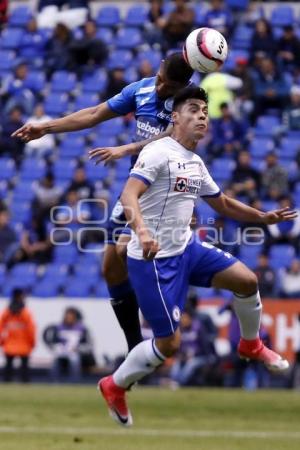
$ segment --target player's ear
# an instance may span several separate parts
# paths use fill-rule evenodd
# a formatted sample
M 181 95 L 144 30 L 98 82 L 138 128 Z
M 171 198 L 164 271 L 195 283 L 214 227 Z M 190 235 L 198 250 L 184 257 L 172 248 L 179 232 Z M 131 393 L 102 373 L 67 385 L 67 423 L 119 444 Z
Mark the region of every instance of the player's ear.
M 178 122 L 178 114 L 179 116 L 178 111 L 173 111 L 172 114 L 172 120 L 175 124 L 176 122 L 177 120 Z

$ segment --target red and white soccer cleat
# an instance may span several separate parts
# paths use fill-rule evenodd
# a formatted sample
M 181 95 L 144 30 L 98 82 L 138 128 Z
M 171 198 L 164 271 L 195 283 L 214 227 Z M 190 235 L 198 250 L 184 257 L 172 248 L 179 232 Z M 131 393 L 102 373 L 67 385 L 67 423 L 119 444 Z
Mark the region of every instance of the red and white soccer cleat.
M 260 361 L 271 371 L 276 372 L 284 372 L 289 368 L 289 364 L 287 360 L 283 359 L 280 355 L 266 347 L 263 343 L 260 338 L 253 340 L 246 340 L 241 337 L 238 347 L 238 352 L 240 357 L 244 359 Z
M 127 406 L 125 395 L 126 395 L 126 389 L 120 387 L 115 384 L 112 376 L 107 376 L 98 381 L 98 388 L 106 402 L 109 409 L 109 413 L 112 418 L 119 424 L 126 427 L 130 427 L 133 422 L 131 414 Z

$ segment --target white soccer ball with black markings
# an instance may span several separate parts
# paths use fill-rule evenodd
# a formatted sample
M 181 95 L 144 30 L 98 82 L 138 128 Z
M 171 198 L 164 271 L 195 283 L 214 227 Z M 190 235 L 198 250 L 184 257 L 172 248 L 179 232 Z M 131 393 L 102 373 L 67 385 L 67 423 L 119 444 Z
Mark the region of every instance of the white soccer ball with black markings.
M 226 59 L 228 52 L 228 48 L 226 40 L 222 34 L 216 30 L 211 28 L 200 28 L 191 32 L 186 39 L 183 49 L 183 54 L 186 61 L 191 67 L 194 70 L 203 73 L 209 73 L 220 70 Z

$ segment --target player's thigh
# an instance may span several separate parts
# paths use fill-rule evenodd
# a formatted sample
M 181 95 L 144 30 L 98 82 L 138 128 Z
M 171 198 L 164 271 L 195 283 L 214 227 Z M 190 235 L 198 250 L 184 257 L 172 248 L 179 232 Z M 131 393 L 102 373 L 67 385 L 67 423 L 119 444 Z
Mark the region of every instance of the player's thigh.
M 241 295 L 251 295 L 257 291 L 257 278 L 255 274 L 246 266 L 242 262 L 238 261 L 236 263 L 222 271 L 215 274 L 212 280 L 212 286 L 216 288 L 222 289 L 226 289 Z
M 112 286 L 118 284 L 122 283 L 123 281 L 127 280 L 128 276 L 127 268 L 126 263 L 118 254 L 116 250 L 116 245 L 112 244 L 106 244 L 103 260 L 102 267 L 102 273 L 107 283 Z

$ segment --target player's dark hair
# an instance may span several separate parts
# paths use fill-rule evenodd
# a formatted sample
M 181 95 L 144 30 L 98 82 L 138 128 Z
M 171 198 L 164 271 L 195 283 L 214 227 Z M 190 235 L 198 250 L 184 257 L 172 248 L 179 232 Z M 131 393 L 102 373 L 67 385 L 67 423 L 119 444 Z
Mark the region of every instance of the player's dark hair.
M 164 69 L 166 77 L 170 80 L 184 84 L 187 84 L 193 74 L 193 70 L 186 62 L 181 52 L 176 52 L 167 56 L 164 61 Z
M 179 106 L 180 106 L 188 100 L 191 99 L 197 99 L 202 100 L 206 103 L 208 103 L 208 97 L 206 92 L 203 88 L 194 86 L 188 86 L 188 87 L 181 89 L 174 97 L 173 107 L 173 111 L 174 111 L 178 110 Z

